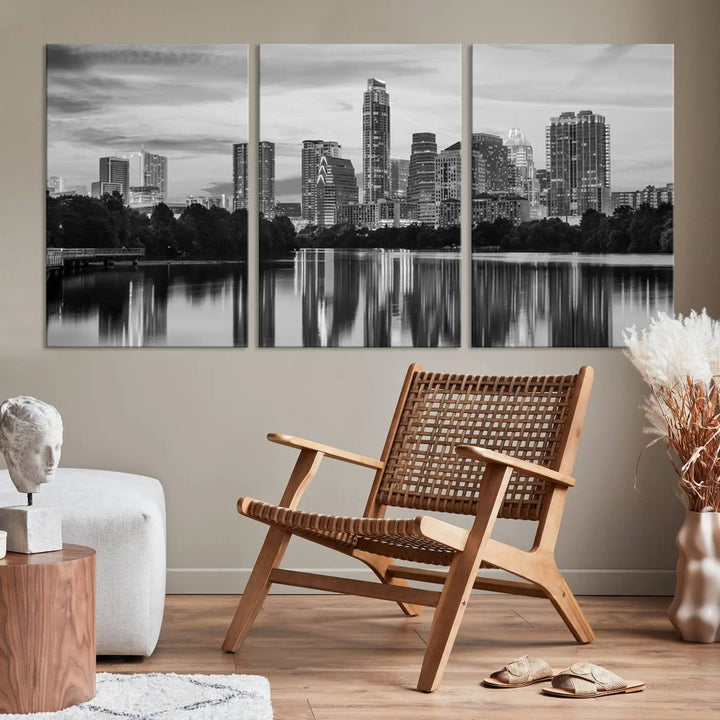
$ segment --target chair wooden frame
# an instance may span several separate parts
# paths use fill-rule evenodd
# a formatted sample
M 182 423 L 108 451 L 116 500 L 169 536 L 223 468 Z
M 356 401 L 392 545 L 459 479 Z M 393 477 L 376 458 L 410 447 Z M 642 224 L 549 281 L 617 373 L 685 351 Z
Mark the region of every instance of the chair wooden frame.
M 240 497 L 237 511 L 271 526 L 227 633 L 222 649 L 232 652 L 239 651 L 273 583 L 396 601 L 406 615 L 417 615 L 423 605 L 436 608 L 417 686 L 419 691 L 430 692 L 438 687 L 473 588 L 549 599 L 579 644 L 593 641 L 593 631 L 556 564 L 554 552 L 568 488 L 573 486 L 572 470 L 593 379 L 592 368 L 584 367 L 574 376 L 518 378 L 489 378 L 425 374 L 415 363 L 408 370 L 380 460 L 288 435 L 270 434 L 268 440 L 297 449 L 300 453 L 278 506 Z M 450 470 L 433 487 L 415 491 L 413 466 L 407 466 L 407 448 L 398 448 L 401 420 L 406 437 L 414 422 L 410 396 L 424 383 L 429 387 L 440 382 L 464 389 L 470 381 L 505 398 L 526 395 L 517 428 L 530 428 L 540 435 L 548 434 L 547 397 L 559 398 L 553 407 L 562 417 L 561 430 L 554 437 L 547 465 L 464 442 L 453 446 L 455 460 L 448 460 Z M 375 477 L 362 518 L 348 518 L 314 515 L 297 510 L 298 503 L 325 456 L 375 470 Z M 367 564 L 381 582 L 377 583 L 283 569 L 279 566 L 293 534 L 336 549 Z M 528 552 L 490 538 L 497 515 L 538 520 L 534 544 Z M 384 519 L 387 505 L 449 510 L 475 515 L 470 531 L 426 514 L 404 520 Z M 469 468 L 476 468 L 479 478 L 470 492 L 458 496 L 452 471 L 467 481 Z M 478 577 L 481 566 L 504 569 L 524 580 L 514 581 Z M 399 490 L 387 477 L 401 458 L 409 481 Z M 450 566 L 447 572 L 394 564 L 399 559 Z M 407 581 L 442 584 L 442 591 L 413 588 Z M 503 438 L 493 423 L 492 438 Z M 421 455 L 428 446 L 415 445 Z

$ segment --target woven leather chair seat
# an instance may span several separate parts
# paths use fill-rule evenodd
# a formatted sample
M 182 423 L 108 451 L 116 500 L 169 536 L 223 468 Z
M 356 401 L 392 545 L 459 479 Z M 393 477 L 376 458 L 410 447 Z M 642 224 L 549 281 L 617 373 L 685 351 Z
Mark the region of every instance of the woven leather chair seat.
M 436 565 L 450 565 L 455 553 L 454 549 L 440 542 L 423 536 L 420 529 L 419 518 L 407 519 L 387 519 L 348 517 L 317 514 L 285 508 L 249 498 L 241 498 L 238 504 L 241 514 L 269 525 L 278 526 L 306 539 L 320 541 L 337 549 L 356 549 L 398 559 L 417 561 L 420 553 L 423 562 Z

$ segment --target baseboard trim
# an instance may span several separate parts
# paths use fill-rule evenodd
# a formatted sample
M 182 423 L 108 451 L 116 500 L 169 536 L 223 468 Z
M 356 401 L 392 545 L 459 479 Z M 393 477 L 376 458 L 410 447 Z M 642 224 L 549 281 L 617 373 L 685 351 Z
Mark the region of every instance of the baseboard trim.
M 675 589 L 675 571 L 669 570 L 586 569 L 572 569 L 562 571 L 574 594 L 583 595 L 668 596 L 673 594 Z M 167 572 L 167 594 L 242 594 L 250 574 L 250 568 L 170 568 Z M 368 569 L 291 568 L 305 571 L 363 580 L 374 580 L 376 576 Z M 313 594 L 318 592 L 306 589 L 275 585 L 270 592 L 277 594 Z M 498 570 L 482 571 L 488 577 L 509 579 L 515 577 Z

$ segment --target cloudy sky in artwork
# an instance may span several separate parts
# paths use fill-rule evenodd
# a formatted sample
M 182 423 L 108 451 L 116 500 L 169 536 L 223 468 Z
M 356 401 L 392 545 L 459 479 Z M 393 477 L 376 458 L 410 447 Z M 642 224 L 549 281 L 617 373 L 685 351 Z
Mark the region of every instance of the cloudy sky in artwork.
M 232 143 L 247 141 L 248 108 L 247 45 L 48 45 L 47 50 L 47 174 L 64 177 L 66 185 L 85 185 L 89 193 L 91 182 L 98 180 L 99 157 L 144 149 L 168 157 L 169 200 L 183 201 L 186 195 L 232 191 Z
M 247 141 L 248 103 L 247 49 L 246 45 L 49 45 L 47 49 L 47 174 L 63 176 L 67 185 L 89 185 L 98 178 L 98 159 L 104 156 L 144 149 L 169 157 L 169 200 L 183 201 L 187 194 L 232 193 L 232 143 Z M 667 183 L 673 180 L 673 50 L 671 45 L 559 45 L 474 45 L 473 50 L 473 131 L 506 135 L 511 127 L 520 127 L 533 146 L 537 169 L 545 166 L 545 128 L 550 118 L 566 111 L 589 109 L 604 115 L 611 127 L 612 190 L 626 190 Z M 460 47 L 456 45 L 308 45 L 262 45 L 260 49 L 260 139 L 276 142 L 276 196 L 279 201 L 300 200 L 300 146 L 304 139 L 338 140 L 359 176 L 362 172 L 362 97 L 371 76 L 385 81 L 391 99 L 391 157 L 409 158 L 412 132 L 436 132 L 439 150 L 460 138 Z
M 520 128 L 533 147 L 536 168 L 545 168 L 545 128 L 551 118 L 563 112 L 589 109 L 604 116 L 611 129 L 611 185 L 613 191 L 640 189 L 648 185 L 662 186 L 673 181 L 673 46 L 664 44 L 611 45 L 589 44 L 522 45 L 483 45 L 473 45 L 473 130 L 506 136 L 510 128 Z

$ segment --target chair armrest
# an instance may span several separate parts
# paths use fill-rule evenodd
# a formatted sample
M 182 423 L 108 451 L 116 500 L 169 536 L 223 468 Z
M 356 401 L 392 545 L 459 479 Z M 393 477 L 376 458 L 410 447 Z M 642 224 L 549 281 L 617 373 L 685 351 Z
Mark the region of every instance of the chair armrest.
M 575 482 L 573 478 L 541 465 L 516 458 L 506 454 L 471 445 L 459 445 L 455 447 L 456 453 L 463 457 L 504 465 L 514 468 L 522 474 L 547 480 L 556 484 L 568 487 L 574 486 Z
M 321 453 L 329 457 L 354 464 L 377 469 L 384 469 L 384 462 L 330 446 L 293 436 L 275 433 L 271 433 L 266 436 L 269 441 L 295 448 L 301 450 L 305 449 Z

